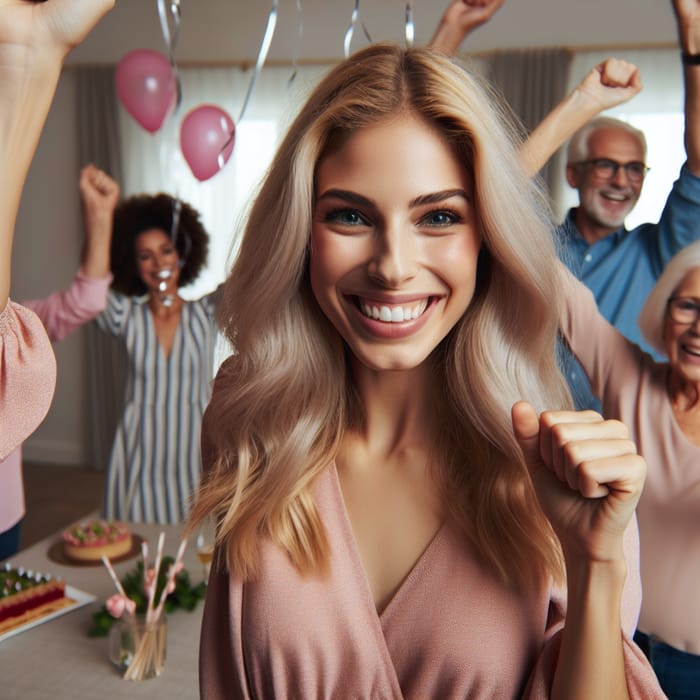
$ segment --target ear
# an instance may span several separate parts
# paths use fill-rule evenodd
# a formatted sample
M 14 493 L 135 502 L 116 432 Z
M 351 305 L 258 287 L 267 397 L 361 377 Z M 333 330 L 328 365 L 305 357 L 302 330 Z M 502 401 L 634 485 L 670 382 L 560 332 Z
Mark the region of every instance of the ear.
M 566 176 L 567 182 L 569 186 L 575 189 L 579 189 L 580 185 L 580 172 L 575 165 L 567 164 L 566 169 Z

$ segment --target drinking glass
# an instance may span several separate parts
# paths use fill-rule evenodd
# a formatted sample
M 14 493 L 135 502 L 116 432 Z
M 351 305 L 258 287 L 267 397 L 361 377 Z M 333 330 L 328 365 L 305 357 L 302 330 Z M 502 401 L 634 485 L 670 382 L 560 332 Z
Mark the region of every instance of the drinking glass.
M 197 556 L 202 564 L 204 580 L 208 581 L 211 563 L 213 557 L 216 531 L 215 521 L 212 515 L 201 522 L 196 538 Z

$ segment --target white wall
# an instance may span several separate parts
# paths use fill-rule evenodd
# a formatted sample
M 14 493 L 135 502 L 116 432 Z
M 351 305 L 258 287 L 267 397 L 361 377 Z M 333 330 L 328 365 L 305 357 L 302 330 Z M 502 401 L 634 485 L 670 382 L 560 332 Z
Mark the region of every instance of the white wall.
M 82 236 L 77 181 L 79 166 L 77 159 L 77 143 L 75 129 L 75 80 L 70 70 L 63 75 L 25 187 L 19 214 L 12 265 L 12 297 L 17 300 L 41 297 L 66 285 L 79 265 Z M 65 464 L 87 464 L 86 376 L 83 370 L 85 359 L 83 334 L 79 331 L 55 346 L 58 366 L 58 381 L 51 411 L 36 433 L 24 444 L 25 459 Z

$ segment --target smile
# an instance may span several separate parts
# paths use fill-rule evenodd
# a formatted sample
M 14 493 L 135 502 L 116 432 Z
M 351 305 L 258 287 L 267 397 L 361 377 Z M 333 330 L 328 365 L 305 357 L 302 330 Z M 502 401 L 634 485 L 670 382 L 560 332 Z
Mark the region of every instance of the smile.
M 384 303 L 380 304 L 372 301 L 357 298 L 357 303 L 358 307 L 367 318 L 387 323 L 401 323 L 418 319 L 425 311 L 431 299 L 427 298 L 406 304 L 388 304 Z

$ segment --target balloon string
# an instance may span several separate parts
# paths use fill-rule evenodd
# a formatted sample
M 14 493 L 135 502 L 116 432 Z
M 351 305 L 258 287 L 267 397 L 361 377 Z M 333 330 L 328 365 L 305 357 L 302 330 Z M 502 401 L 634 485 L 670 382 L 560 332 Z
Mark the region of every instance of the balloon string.
M 360 0 L 355 0 L 355 5 L 352 12 L 350 23 L 344 37 L 344 54 L 345 58 L 349 58 L 351 44 L 357 22 L 358 22 L 360 9 Z M 369 43 L 373 42 L 363 20 L 360 19 L 360 24 L 366 39 Z
M 303 35 L 303 20 L 301 0 L 296 0 L 296 6 L 298 25 L 298 29 L 296 43 L 292 60 L 292 73 L 288 81 L 287 88 L 290 88 L 297 76 L 298 68 L 298 61 L 300 53 Z
M 176 88 L 176 101 L 173 111 L 173 115 L 177 113 L 182 103 L 182 92 L 181 81 L 175 58 L 175 49 L 179 38 L 179 34 L 181 15 L 180 0 L 170 0 L 166 9 L 166 0 L 158 0 L 157 4 L 162 34 L 167 48 Z M 172 30 L 170 19 L 172 19 Z
M 273 0 L 269 13 L 264 34 L 261 43 L 254 70 L 236 123 L 241 122 L 248 106 L 257 78 L 266 60 L 270 45 L 274 34 L 277 18 L 279 0 Z M 221 168 L 225 162 L 225 152 L 228 146 L 233 142 L 235 135 L 235 127 L 230 133 L 228 138 L 221 148 L 218 155 L 217 162 Z
M 237 122 L 242 121 L 250 99 L 257 78 L 266 60 L 269 49 L 274 33 L 277 19 L 279 0 L 273 0 L 271 8 L 268 17 L 264 34 L 259 51 L 256 63 L 240 113 Z
M 413 14 L 412 0 L 407 0 L 405 12 L 405 39 L 407 47 L 412 47 L 414 42 L 415 29 L 414 25 Z
M 179 198 L 173 196 L 172 201 L 172 216 L 170 236 L 172 243 L 177 244 L 177 233 L 179 226 L 182 204 Z M 188 251 L 184 252 L 183 259 L 188 255 Z

